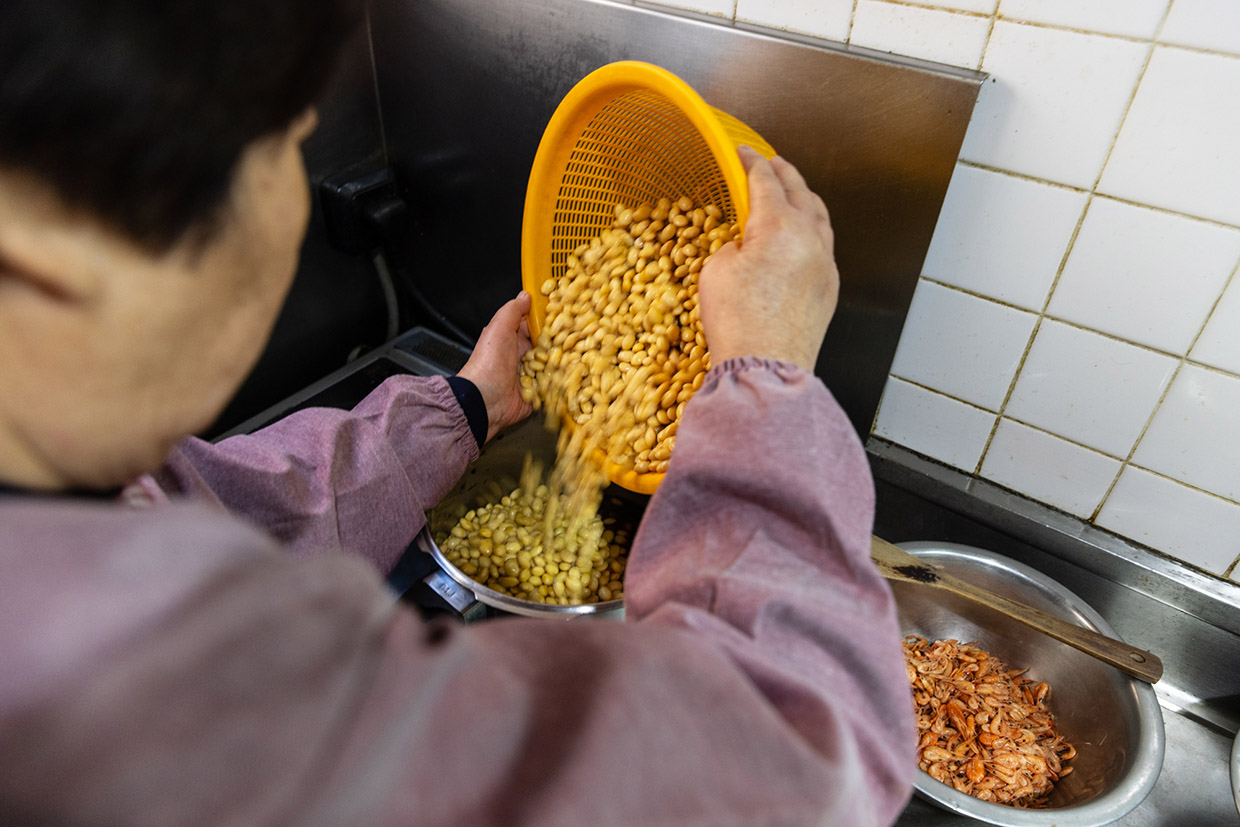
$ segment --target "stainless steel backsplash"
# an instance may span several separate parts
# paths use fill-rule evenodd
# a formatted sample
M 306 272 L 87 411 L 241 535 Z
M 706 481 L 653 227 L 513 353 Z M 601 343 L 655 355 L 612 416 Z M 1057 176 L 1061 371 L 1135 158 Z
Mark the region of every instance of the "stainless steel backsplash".
M 461 327 L 477 332 L 497 306 L 519 290 L 521 218 L 528 175 L 543 129 L 563 95 L 582 77 L 605 63 L 628 58 L 656 63 L 683 77 L 711 104 L 749 123 L 800 169 L 831 210 L 843 283 L 840 308 L 825 341 L 818 369 L 861 433 L 867 435 L 983 76 L 973 72 L 903 59 L 706 18 L 618 3 L 575 0 L 374 0 L 371 11 L 374 61 L 387 157 L 411 199 L 418 222 L 411 258 L 418 263 L 414 276 L 431 302 Z

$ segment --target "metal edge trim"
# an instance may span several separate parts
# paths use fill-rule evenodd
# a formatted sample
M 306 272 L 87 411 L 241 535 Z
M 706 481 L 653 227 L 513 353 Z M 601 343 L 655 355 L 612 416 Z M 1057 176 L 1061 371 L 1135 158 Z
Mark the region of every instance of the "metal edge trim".
M 956 79 L 975 83 L 980 90 L 981 84 L 990 78 L 990 73 L 854 45 L 801 32 L 773 27 L 685 8 L 671 7 L 646 0 L 634 0 L 630 3 L 617 0 L 586 0 L 599 4 L 629 6 L 642 12 L 669 16 L 702 24 L 735 29 L 749 34 L 860 59 L 899 65 Z

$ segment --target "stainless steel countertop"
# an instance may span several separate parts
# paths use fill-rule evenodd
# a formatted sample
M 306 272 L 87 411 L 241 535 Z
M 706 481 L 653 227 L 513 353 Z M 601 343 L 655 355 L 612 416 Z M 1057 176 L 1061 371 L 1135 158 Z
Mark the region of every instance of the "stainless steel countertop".
M 1162 772 L 1150 796 L 1135 810 L 1114 824 L 1135 827 L 1168 827 L 1172 825 L 1190 825 L 1194 827 L 1234 826 L 1240 823 L 1240 818 L 1232 798 L 1229 773 L 1230 737 L 1163 706 L 1166 737 L 1166 752 Z M 921 827 L 955 827 L 959 825 L 977 825 L 983 823 L 946 811 L 915 796 L 896 823 Z

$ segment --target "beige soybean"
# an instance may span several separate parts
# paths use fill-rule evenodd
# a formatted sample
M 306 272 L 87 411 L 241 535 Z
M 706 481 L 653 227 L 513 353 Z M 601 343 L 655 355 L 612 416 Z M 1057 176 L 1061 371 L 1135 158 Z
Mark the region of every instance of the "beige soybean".
M 665 472 L 674 448 L 676 425 L 684 405 L 710 368 L 697 302 L 697 279 L 708 256 L 739 235 L 715 204 L 699 205 L 687 197 L 631 206 L 616 204 L 614 224 L 567 255 L 564 275 L 544 280 L 541 291 L 547 298 L 545 322 L 537 341 L 523 360 L 521 383 L 525 400 L 547 411 L 549 420 L 571 419 L 582 436 L 577 441 L 583 463 L 594 449 L 602 449 L 613 463 L 640 472 Z M 581 482 L 587 472 L 563 475 Z
M 491 589 L 522 599 L 544 604 L 581 605 L 622 599 L 624 570 L 627 557 L 628 533 L 609 530 L 594 510 L 584 516 L 570 512 L 563 499 L 541 481 L 542 471 L 537 465 L 527 462 L 520 486 L 503 497 L 468 512 L 437 542 L 446 559 L 468 576 Z M 491 538 L 502 535 L 518 536 L 496 549 Z

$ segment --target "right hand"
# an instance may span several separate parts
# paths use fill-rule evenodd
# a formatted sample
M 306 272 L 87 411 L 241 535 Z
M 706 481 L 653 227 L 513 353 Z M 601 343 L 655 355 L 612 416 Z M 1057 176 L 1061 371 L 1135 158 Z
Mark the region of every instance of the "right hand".
M 825 204 L 807 185 L 795 167 L 778 157 L 768 161 L 746 146 L 739 151 L 749 176 L 750 212 L 741 244 L 729 243 L 712 255 L 703 269 L 698 286 L 702 327 L 714 365 L 732 357 L 755 356 L 790 362 L 813 372 L 824 335 L 838 303 L 839 276 L 834 259 L 833 234 Z

